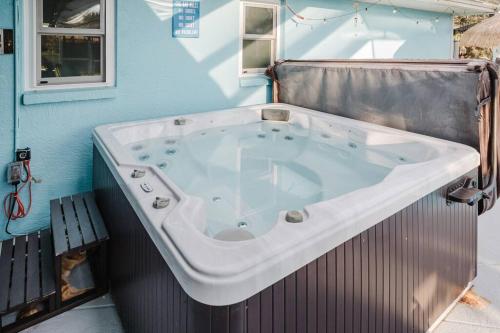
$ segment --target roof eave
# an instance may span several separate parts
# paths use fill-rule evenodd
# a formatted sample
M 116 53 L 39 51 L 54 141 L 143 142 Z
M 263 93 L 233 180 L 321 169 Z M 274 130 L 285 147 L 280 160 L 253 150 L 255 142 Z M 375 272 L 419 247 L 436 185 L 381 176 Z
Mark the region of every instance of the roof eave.
M 458 15 L 466 15 L 488 13 L 494 13 L 500 8 L 500 0 L 491 0 L 487 1 L 473 0 L 401 0 L 363 0 L 363 2 L 372 3 L 378 3 L 391 6 L 408 8 L 436 12 L 448 13 L 450 14 L 454 13 Z

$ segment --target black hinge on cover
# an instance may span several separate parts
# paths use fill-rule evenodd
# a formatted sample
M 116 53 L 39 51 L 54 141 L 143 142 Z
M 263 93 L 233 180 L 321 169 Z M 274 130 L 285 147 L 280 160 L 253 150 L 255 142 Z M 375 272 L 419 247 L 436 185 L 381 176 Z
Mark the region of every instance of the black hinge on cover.
M 468 177 L 463 179 L 459 182 L 449 187 L 447 193 L 447 202 L 450 206 L 453 202 L 467 204 L 473 206 L 479 201 L 483 199 L 489 199 L 489 196 L 483 191 L 478 189 L 475 181 L 471 178 Z

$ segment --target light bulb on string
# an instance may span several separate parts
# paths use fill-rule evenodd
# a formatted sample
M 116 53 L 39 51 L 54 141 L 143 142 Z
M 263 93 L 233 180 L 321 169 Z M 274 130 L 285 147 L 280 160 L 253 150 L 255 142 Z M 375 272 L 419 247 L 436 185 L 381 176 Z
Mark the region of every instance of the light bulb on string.
M 398 13 L 398 9 L 396 8 L 394 8 L 392 12 L 394 13 L 392 14 L 397 14 Z
M 436 17 L 435 20 L 436 23 L 439 23 L 440 22 L 440 18 L 438 17 Z

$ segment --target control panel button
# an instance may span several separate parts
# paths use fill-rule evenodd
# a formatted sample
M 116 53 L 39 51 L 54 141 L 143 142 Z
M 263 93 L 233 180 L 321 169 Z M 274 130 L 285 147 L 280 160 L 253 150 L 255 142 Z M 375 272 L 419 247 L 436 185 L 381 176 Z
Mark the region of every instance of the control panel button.
M 168 206 L 170 203 L 170 199 L 168 198 L 157 197 L 153 203 L 153 207 L 156 209 L 160 209 L 168 207 Z
M 132 172 L 131 177 L 134 178 L 141 178 L 145 176 L 146 172 L 145 170 L 137 169 L 136 169 Z
M 140 185 L 142 190 L 147 193 L 149 193 L 153 191 L 153 189 L 150 184 L 146 183 L 143 183 Z

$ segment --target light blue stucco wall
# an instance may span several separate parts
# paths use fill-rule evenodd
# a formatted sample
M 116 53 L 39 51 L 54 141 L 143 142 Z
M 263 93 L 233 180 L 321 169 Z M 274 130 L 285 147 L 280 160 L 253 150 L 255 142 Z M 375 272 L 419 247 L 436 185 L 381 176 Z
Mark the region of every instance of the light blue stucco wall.
M 352 15 L 343 17 L 323 23 L 322 21 L 314 23 L 310 26 L 301 24 L 297 25 L 292 19 L 292 15 L 287 11 L 285 27 L 285 45 L 284 49 L 288 58 L 306 58 L 310 59 L 321 58 L 418 58 L 436 59 L 450 58 L 452 54 L 452 40 L 453 32 L 451 15 L 400 8 L 395 15 L 392 7 L 382 6 L 372 6 L 368 4 L 360 4 L 357 25 Z M 293 8 L 305 17 L 316 18 L 337 16 L 347 12 L 353 12 L 353 1 L 296 0 L 292 0 Z
M 14 107 L 14 88 L 15 83 L 14 66 L 15 60 L 13 55 L 0 55 L 0 170 L 1 174 L 0 183 L 0 193 L 2 197 L 11 189 L 5 183 L 6 163 L 13 158 Z M 0 29 L 10 29 L 14 28 L 14 17 L 13 4 L 14 0 L 3 0 L 0 4 Z M 0 240 L 4 234 L 3 230 L 5 221 L 2 211 L 0 217 Z
M 33 187 L 34 206 L 30 218 L 12 223 L 11 232 L 22 233 L 48 226 L 49 220 L 49 199 L 91 189 L 92 141 L 90 131 L 99 124 L 150 118 L 267 102 L 270 98 L 269 87 L 264 85 L 250 86 L 238 78 L 239 22 L 239 0 L 202 0 L 201 34 L 199 39 L 171 39 L 170 7 L 167 0 L 136 0 L 132 1 L 117 1 L 116 17 L 117 65 L 117 87 L 112 91 L 99 92 L 111 98 L 30 105 L 22 105 L 22 91 L 17 98 L 19 125 L 17 131 L 18 147 L 29 146 L 33 149 L 32 172 L 43 181 Z M 281 55 L 290 58 L 319 58 L 350 57 L 364 55 L 380 56 L 385 41 L 394 50 L 392 57 L 445 58 L 450 56 L 451 18 L 441 16 L 439 23 L 432 21 L 436 14 L 406 10 L 405 15 L 431 19 L 431 23 L 416 24 L 414 19 L 400 16 L 395 19 L 391 7 L 378 7 L 362 13 L 365 22 L 355 29 L 352 17 L 311 28 L 306 26 L 296 26 L 282 9 Z M 0 56 L 0 165 L 4 165 L 12 159 L 14 118 L 14 56 Z M 336 13 L 352 10 L 352 1 L 329 1 L 293 0 L 294 7 L 312 16 L 324 14 L 333 8 Z M 14 0 L 1 0 L 0 5 L 0 27 L 13 27 Z M 6 237 L 3 231 L 5 220 L 3 215 L 0 219 L 0 238 Z M 11 189 L 2 182 L 0 188 L 2 195 Z M 97 96 L 92 93 L 77 94 L 77 99 L 83 96 Z M 26 100 L 35 101 L 38 96 L 25 96 Z M 17 69 L 17 77 L 22 78 L 22 68 Z M 50 98 L 58 98 L 58 93 L 52 93 Z M 22 21 L 17 27 L 19 33 L 22 29 Z M 18 57 L 22 50 L 18 42 Z

